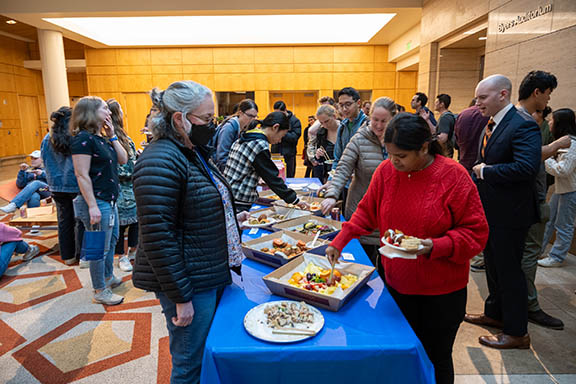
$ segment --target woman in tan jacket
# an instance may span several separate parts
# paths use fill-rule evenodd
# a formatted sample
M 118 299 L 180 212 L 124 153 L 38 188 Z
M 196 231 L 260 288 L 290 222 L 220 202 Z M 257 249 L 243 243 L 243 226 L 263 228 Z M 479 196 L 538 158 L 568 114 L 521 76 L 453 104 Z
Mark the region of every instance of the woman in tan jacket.
M 374 101 L 371 108 L 371 119 L 368 125 L 363 125 L 348 143 L 339 162 L 334 176 L 326 192 L 326 200 L 322 202 L 322 214 L 328 214 L 335 205 L 338 197 L 350 178 L 352 178 L 347 197 L 347 201 L 344 213 L 344 217 L 349 220 L 366 192 L 370 183 L 372 176 L 376 169 L 388 156 L 384 144 L 384 133 L 388 123 L 397 112 L 395 102 L 387 97 L 381 97 Z M 360 241 L 364 249 L 370 258 L 374 265 L 382 265 L 378 262 L 379 235 L 377 231 L 369 236 L 363 236 Z

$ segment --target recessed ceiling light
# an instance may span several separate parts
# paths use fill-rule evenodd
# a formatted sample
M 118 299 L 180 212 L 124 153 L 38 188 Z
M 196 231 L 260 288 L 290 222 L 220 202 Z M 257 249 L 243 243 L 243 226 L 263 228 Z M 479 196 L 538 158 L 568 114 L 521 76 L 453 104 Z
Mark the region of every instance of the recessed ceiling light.
M 151 46 L 174 45 L 212 45 L 235 44 L 299 44 L 322 43 L 366 43 L 397 14 L 393 13 L 377 13 L 372 14 L 270 15 L 204 16 L 131 17 L 43 18 L 46 21 L 109 46 Z M 353 26 L 353 28 L 335 28 L 335 26 Z
M 15 24 L 18 23 L 14 20 L 7 20 L 6 23 L 9 24 Z
M 477 39 L 482 40 L 487 40 L 487 37 L 483 36 L 485 37 L 480 37 Z

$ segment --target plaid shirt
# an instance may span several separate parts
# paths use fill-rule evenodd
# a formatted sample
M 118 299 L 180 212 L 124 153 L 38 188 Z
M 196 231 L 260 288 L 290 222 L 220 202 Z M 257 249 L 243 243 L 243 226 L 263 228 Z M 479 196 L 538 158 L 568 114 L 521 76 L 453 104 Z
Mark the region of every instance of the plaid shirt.
M 257 186 L 259 178 L 252 164 L 257 155 L 263 151 L 269 151 L 269 143 L 264 139 L 255 139 L 257 140 L 246 141 L 238 140 L 232 145 L 225 168 L 224 175 L 230 184 L 235 198 L 237 202 L 245 204 L 252 204 L 258 199 Z

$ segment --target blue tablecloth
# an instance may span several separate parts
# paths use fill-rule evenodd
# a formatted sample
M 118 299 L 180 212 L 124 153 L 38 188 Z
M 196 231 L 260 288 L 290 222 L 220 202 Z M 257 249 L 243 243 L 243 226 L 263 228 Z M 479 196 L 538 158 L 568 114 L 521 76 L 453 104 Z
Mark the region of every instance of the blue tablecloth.
M 261 303 L 284 299 L 270 293 L 262 280 L 263 276 L 271 272 L 272 268 L 248 259 L 243 262 L 243 280 L 236 279 L 235 283 L 226 289 L 219 305 L 207 340 L 204 354 L 201 383 L 205 384 L 230 383 L 268 384 L 275 383 L 319 382 L 355 384 L 364 383 L 434 383 L 433 367 L 422 346 L 380 279 L 375 272 L 367 285 L 362 289 L 338 312 L 320 309 L 325 319 L 325 326 L 316 337 L 292 344 L 273 344 L 255 339 L 246 332 L 243 325 L 243 318 L 250 309 Z M 370 262 L 357 240 L 353 240 L 344 250 L 354 255 L 357 262 L 370 266 Z M 259 237 L 266 231 L 260 230 L 257 234 L 249 235 L 244 231 L 243 240 Z

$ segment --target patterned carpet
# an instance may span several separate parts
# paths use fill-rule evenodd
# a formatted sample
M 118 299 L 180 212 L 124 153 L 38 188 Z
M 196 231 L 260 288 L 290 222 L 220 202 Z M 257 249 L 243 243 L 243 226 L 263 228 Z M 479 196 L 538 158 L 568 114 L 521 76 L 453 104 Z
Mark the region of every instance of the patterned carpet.
M 93 304 L 89 270 L 66 266 L 60 259 L 57 248 L 57 232 L 53 230 L 43 230 L 37 235 L 25 234 L 25 240 L 40 247 L 41 255 L 25 264 L 18 255 L 13 258 L 7 271 L 0 279 L 0 382 L 15 384 L 38 383 L 99 383 L 126 382 L 143 384 L 148 383 L 169 383 L 170 360 L 165 322 L 159 305 L 153 294 L 134 288 L 131 282 L 130 275 L 115 269 L 115 273 L 123 278 L 124 283 L 113 291 L 126 297 L 123 304 L 111 307 Z

